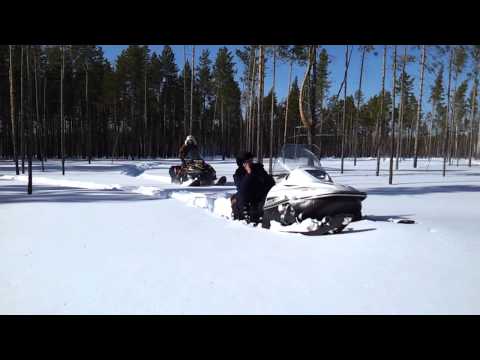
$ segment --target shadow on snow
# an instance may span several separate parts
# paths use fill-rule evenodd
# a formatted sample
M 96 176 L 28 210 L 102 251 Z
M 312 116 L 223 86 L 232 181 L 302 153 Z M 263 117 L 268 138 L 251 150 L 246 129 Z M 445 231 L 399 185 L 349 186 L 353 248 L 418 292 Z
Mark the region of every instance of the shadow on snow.
M 48 202 L 68 202 L 72 203 L 108 201 L 132 201 L 155 200 L 162 199 L 162 197 L 155 197 L 119 190 L 94 190 L 90 189 L 57 187 L 51 186 L 34 186 L 33 194 L 29 195 L 26 192 L 26 185 L 9 185 L 0 187 L 0 204 L 17 203 Z
M 445 193 L 468 192 L 480 192 L 480 185 L 440 185 L 438 186 L 407 187 L 402 186 L 384 187 L 371 188 L 367 190 L 367 195 L 421 195 L 437 193 Z

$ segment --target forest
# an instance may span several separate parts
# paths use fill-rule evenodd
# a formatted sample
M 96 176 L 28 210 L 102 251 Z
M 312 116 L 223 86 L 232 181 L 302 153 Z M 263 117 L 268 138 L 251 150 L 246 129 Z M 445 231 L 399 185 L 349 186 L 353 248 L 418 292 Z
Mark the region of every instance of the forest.
M 193 134 L 202 146 L 203 156 L 229 158 L 243 150 L 251 150 L 259 160 L 275 157 L 285 143 L 309 143 L 317 149 L 320 157 L 340 157 L 342 173 L 345 158 L 351 158 L 355 167 L 358 157 L 377 157 L 377 176 L 381 157 L 390 159 L 390 181 L 402 158 L 411 157 L 416 168 L 418 158 L 442 157 L 444 177 L 448 167 L 464 159 L 469 163 L 480 153 L 480 131 L 477 105 L 480 62 L 480 45 L 426 45 L 404 46 L 390 45 L 344 45 L 344 71 L 340 88 L 332 90 L 329 66 L 332 56 L 321 45 L 252 45 L 239 47 L 234 53 L 225 47 L 221 47 L 213 59 L 207 48 L 196 54 L 194 45 L 190 56 L 179 69 L 171 46 L 165 45 L 160 53 L 153 52 L 147 45 L 129 45 L 111 64 L 99 45 L 4 45 L 0 47 L 0 158 L 15 161 L 17 174 L 28 172 L 31 178 L 31 162 L 36 159 L 43 166 L 48 159 L 60 159 L 65 174 L 65 160 L 84 159 L 90 163 L 96 159 L 135 159 L 175 157 L 187 134 Z M 382 57 L 382 65 L 378 70 L 378 91 L 367 99 L 362 91 L 364 65 L 372 55 Z M 276 93 L 276 66 L 278 62 L 289 63 L 288 96 L 280 100 Z M 361 54 L 358 88 L 347 97 L 352 53 L 354 49 Z M 304 76 L 291 78 L 293 65 L 303 66 Z M 427 88 L 424 81 L 426 72 L 433 75 L 436 80 Z M 272 87 L 265 88 L 266 71 L 271 71 Z M 407 73 L 407 65 L 414 63 L 416 73 Z M 390 85 L 384 80 L 387 73 L 394 79 Z M 237 67 L 241 72 L 240 81 L 236 80 Z M 430 111 L 423 110 L 428 102 Z

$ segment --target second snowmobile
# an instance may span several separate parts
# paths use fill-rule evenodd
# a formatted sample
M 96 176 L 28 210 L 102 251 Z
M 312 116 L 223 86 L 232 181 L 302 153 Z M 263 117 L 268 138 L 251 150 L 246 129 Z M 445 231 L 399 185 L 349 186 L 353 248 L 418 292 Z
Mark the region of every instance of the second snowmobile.
M 212 166 L 208 164 L 202 159 L 196 159 L 194 160 L 187 160 L 184 164 L 177 166 L 172 166 L 169 171 L 172 183 L 181 184 L 191 186 L 199 186 L 222 185 L 227 181 L 225 175 L 217 179 L 216 172 Z

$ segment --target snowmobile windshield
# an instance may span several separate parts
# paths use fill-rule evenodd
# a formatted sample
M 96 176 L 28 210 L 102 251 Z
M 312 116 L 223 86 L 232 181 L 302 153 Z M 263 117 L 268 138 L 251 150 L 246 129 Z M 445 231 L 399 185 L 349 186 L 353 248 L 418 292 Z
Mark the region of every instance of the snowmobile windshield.
M 296 169 L 303 168 L 317 169 L 324 172 L 321 166 L 321 162 L 316 154 L 318 151 L 315 146 L 311 146 L 303 144 L 285 144 L 282 148 L 274 164 L 273 174 L 279 176 L 287 174 Z

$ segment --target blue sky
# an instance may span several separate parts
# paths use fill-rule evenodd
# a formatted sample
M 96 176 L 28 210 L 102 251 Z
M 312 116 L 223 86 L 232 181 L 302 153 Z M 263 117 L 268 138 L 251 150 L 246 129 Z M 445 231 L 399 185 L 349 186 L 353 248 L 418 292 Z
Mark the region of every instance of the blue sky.
M 362 85 L 362 90 L 367 98 L 381 90 L 381 73 L 382 67 L 383 45 L 376 46 L 377 56 L 371 53 L 367 56 L 365 64 Z M 331 63 L 329 67 L 330 79 L 332 83 L 329 94 L 332 95 L 338 92 L 344 73 L 344 59 L 345 45 L 329 45 L 324 47 L 328 52 L 331 58 Z M 358 46 L 354 46 L 348 77 L 348 83 L 347 94 L 352 94 L 358 89 L 361 55 Z M 280 101 L 286 97 L 288 87 L 289 64 L 277 62 L 276 75 L 276 90 Z M 206 48 L 210 49 L 212 62 L 219 48 L 225 46 L 234 54 L 236 49 L 241 48 L 243 45 L 196 45 L 196 62 L 202 50 Z M 103 49 L 106 56 L 113 64 L 122 50 L 129 45 L 100 45 Z M 429 110 L 428 98 L 430 94 L 430 85 L 433 81 L 434 74 L 425 73 L 424 98 L 423 105 L 425 110 Z M 183 67 L 184 51 L 184 45 L 171 45 L 175 54 L 175 60 L 179 68 Z M 392 49 L 388 49 L 386 85 L 387 90 L 391 89 L 392 75 Z M 418 61 L 407 66 L 407 71 L 416 81 L 419 77 Z M 271 61 L 267 66 L 265 89 L 265 95 L 270 89 L 272 84 L 271 67 Z M 305 71 L 305 67 L 295 66 L 292 75 L 292 79 L 297 76 L 300 83 Z M 238 58 L 234 56 L 236 64 L 238 81 L 243 70 L 243 66 Z M 160 53 L 164 45 L 149 45 L 152 52 Z M 419 51 L 409 46 L 408 53 L 418 57 Z M 191 57 L 192 46 L 186 46 L 187 59 Z M 397 50 L 399 54 L 403 54 L 404 45 L 400 45 Z M 418 82 L 414 83 L 414 92 L 418 93 Z

